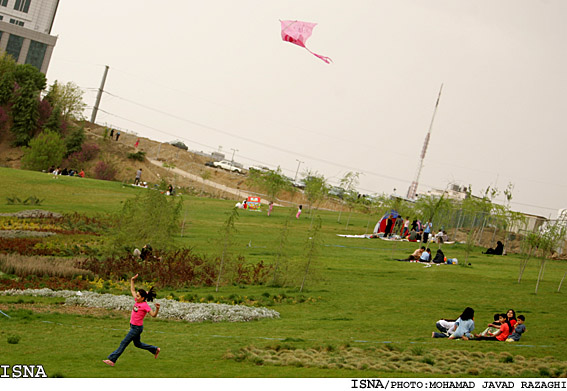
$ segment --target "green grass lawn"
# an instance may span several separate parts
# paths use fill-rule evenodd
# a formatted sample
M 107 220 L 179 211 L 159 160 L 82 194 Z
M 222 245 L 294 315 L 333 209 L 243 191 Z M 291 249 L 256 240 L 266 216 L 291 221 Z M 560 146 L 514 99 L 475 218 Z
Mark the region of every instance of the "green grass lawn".
M 426 267 L 420 264 L 393 261 L 411 254 L 416 247 L 414 243 L 340 237 L 336 234 L 364 234 L 368 225 L 368 216 L 354 213 L 346 230 L 346 215 L 321 210 L 323 246 L 314 264 L 314 279 L 308 279 L 303 295 L 314 300 L 302 303 L 274 303 L 271 308 L 281 313 L 281 319 L 241 323 L 189 323 L 153 318 L 146 320 L 142 341 L 162 347 L 159 359 L 130 345 L 113 369 L 100 362 L 116 348 L 128 329 L 128 314 L 89 315 L 68 313 L 56 299 L 0 297 L 0 303 L 11 318 L 0 315 L 0 364 L 42 364 L 49 376 L 82 377 L 140 377 L 140 367 L 152 366 L 143 376 L 155 377 L 365 377 L 478 376 L 482 377 L 567 376 L 567 339 L 562 317 L 566 302 L 564 292 L 556 292 L 567 266 L 565 261 L 548 261 L 538 293 L 534 294 L 540 260 L 531 259 L 520 285 L 517 281 L 521 257 L 516 255 L 502 257 L 482 255 L 479 247 L 469 258 L 470 265 L 464 265 L 465 253 L 461 245 L 446 245 L 442 248 L 448 258 L 458 258 L 461 264 Z M 51 175 L 0 168 L 0 213 L 30 209 L 22 205 L 6 205 L 6 198 L 15 195 L 22 198 L 33 195 L 45 201 L 37 208 L 63 213 L 76 212 L 89 214 L 110 213 L 119 210 L 123 201 L 141 191 L 118 183 L 74 178 L 53 179 Z M 495 313 L 511 308 L 526 316 L 527 332 L 518 344 L 431 339 L 436 321 L 443 317 L 457 317 L 467 305 L 475 309 L 476 332 L 482 331 Z M 219 231 L 235 202 L 185 196 L 181 220 L 185 221 L 183 235 L 175 238 L 179 245 L 194 247 L 196 252 L 209 253 L 218 247 Z M 236 226 L 234 253 L 244 256 L 247 261 L 272 263 L 288 208 L 276 208 L 272 214 L 241 211 Z M 233 294 L 259 297 L 263 294 L 297 296 L 297 287 L 241 286 L 223 286 L 217 294 L 213 288 L 199 287 L 186 290 L 200 295 L 227 296 Z M 288 255 L 294 263 L 304 260 L 310 225 L 309 211 L 304 211 L 301 220 L 291 220 Z M 52 304 L 50 312 L 38 312 L 23 304 L 18 299 L 35 307 Z M 18 344 L 7 343 L 10 336 L 20 336 Z M 450 365 L 455 369 L 450 374 L 439 370 Z M 371 217 L 369 231 L 374 226 L 376 217 Z M 171 291 L 166 289 L 159 296 L 166 296 Z

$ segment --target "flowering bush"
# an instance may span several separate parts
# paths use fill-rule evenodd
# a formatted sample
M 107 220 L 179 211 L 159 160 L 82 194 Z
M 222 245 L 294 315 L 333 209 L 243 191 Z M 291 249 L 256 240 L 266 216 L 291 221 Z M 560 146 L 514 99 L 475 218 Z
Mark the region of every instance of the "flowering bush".
M 206 321 L 217 322 L 225 321 L 232 322 L 244 322 L 266 318 L 279 318 L 280 314 L 276 311 L 261 307 L 250 307 L 239 305 L 234 305 L 207 303 L 183 303 L 167 299 L 158 299 L 155 301 L 161 305 L 159 315 L 164 318 L 184 320 L 188 322 L 202 322 Z M 0 295 L 11 296 L 23 295 L 28 296 L 59 297 L 65 298 L 65 305 L 75 305 L 88 307 L 103 308 L 115 310 L 128 310 L 132 308 L 133 300 L 131 296 L 125 295 L 100 294 L 86 291 L 82 292 L 66 290 L 57 291 L 46 289 L 31 289 L 19 290 L 15 289 L 0 291 Z
M 112 165 L 108 163 L 103 161 L 99 161 L 96 165 L 94 169 L 96 179 L 105 180 L 111 181 L 115 179 L 117 173 L 117 169 Z

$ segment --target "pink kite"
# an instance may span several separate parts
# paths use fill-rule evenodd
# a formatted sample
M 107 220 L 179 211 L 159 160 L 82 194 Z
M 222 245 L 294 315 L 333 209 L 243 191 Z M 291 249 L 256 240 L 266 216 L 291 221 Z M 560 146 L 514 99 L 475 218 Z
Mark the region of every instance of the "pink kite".
M 318 24 L 314 23 L 305 22 L 297 21 L 289 21 L 291 20 L 283 21 L 280 20 L 281 24 L 281 35 L 283 40 L 295 44 L 304 48 L 314 55 L 322 60 L 327 63 L 333 62 L 330 58 L 315 53 L 308 49 L 305 45 L 306 40 L 311 36 L 313 28 Z

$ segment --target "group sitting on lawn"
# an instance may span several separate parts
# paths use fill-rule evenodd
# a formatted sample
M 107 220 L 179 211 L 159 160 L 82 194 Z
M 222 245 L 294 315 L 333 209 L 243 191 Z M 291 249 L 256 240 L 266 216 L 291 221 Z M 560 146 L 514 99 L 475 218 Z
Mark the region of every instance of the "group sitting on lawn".
M 525 315 L 520 315 L 516 318 L 515 310 L 511 309 L 504 313 L 498 313 L 494 315 L 494 321 L 488 324 L 487 328 L 481 333 L 477 334 L 473 334 L 474 326 L 474 309 L 468 306 L 456 320 L 450 319 L 441 319 L 435 324 L 439 332 L 432 332 L 432 338 L 447 338 L 451 339 L 476 340 L 503 341 L 512 342 L 520 340 L 522 334 L 527 330 L 525 324 Z
M 424 246 L 422 246 L 415 250 L 408 258 L 402 259 L 397 259 L 397 261 L 414 262 L 428 263 L 443 264 L 443 263 L 450 264 L 456 264 L 458 261 L 455 259 L 447 259 L 445 255 L 441 249 L 438 249 L 434 257 L 432 258 L 431 249 Z

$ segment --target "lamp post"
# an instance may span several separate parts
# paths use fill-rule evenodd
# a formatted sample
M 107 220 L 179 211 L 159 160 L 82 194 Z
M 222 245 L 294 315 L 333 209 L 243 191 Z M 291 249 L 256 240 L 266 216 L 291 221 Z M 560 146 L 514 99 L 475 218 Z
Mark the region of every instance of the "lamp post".
M 298 166 L 296 172 L 294 180 L 294 183 L 297 179 L 297 177 L 300 165 L 303 163 L 305 163 L 297 159 L 295 160 L 298 162 Z

